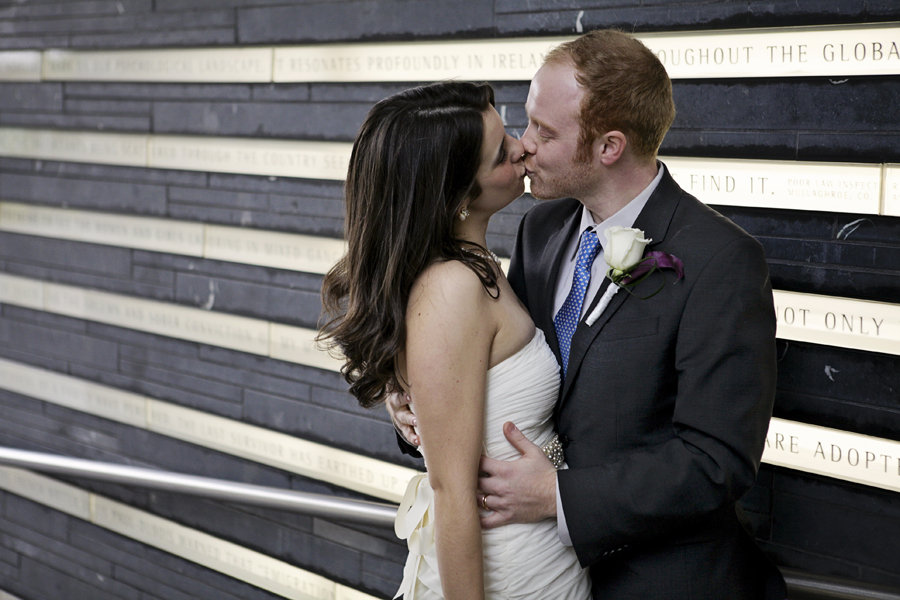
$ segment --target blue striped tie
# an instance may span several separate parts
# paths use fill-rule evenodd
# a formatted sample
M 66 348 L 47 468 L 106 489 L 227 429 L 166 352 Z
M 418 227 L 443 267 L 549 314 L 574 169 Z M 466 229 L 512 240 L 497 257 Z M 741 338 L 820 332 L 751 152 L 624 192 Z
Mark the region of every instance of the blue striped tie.
M 574 275 L 571 288 L 562 306 L 554 319 L 561 354 L 564 377 L 566 373 L 570 350 L 571 340 L 581 316 L 581 312 L 586 291 L 590 281 L 592 264 L 598 253 L 600 248 L 599 240 L 596 233 L 592 228 L 582 234 L 577 255 Z

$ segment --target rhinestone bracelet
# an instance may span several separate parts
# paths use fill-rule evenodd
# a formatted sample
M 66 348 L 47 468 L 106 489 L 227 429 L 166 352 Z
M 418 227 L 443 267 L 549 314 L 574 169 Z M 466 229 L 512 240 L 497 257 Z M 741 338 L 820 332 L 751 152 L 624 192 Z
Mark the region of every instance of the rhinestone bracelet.
M 563 466 L 565 461 L 563 448 L 559 438 L 555 433 L 552 439 L 541 447 L 541 450 L 558 471 Z

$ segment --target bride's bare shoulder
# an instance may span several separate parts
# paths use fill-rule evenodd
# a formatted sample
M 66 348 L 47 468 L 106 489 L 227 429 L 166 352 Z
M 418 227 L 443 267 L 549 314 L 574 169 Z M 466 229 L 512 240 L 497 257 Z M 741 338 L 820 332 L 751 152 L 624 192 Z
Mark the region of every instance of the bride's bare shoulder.
M 410 295 L 410 307 L 420 302 L 425 301 L 439 305 L 452 306 L 477 306 L 489 298 L 477 274 L 470 268 L 458 260 L 437 261 L 428 266 L 419 276 L 414 283 Z

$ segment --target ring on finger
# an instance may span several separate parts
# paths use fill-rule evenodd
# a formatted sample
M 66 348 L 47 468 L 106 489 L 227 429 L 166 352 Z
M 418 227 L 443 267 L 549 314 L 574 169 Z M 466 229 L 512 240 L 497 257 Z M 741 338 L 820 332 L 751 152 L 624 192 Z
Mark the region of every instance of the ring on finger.
M 488 494 L 484 494 L 482 497 L 481 501 L 481 505 L 484 510 L 490 510 L 486 504 L 486 500 L 488 496 Z

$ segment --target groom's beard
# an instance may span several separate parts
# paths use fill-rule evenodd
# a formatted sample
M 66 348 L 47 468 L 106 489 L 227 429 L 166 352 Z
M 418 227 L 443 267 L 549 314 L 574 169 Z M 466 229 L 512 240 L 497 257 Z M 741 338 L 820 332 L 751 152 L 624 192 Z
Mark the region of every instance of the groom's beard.
M 591 164 L 586 162 L 572 162 L 562 169 L 555 171 L 539 168 L 536 172 L 529 169 L 530 187 L 530 192 L 533 197 L 540 200 L 549 200 L 561 198 L 569 198 L 582 199 L 591 196 L 590 190 L 596 186 L 597 175 Z

